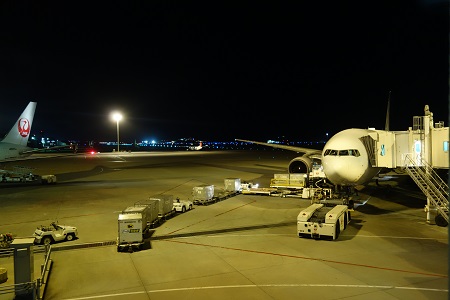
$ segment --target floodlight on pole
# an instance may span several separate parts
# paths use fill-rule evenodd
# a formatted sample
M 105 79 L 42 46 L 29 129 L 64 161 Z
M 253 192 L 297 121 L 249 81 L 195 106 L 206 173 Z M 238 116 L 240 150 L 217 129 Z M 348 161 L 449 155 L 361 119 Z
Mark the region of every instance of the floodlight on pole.
M 122 115 L 119 113 L 114 113 L 113 115 L 113 119 L 116 121 L 117 125 L 117 150 L 119 153 L 120 148 L 119 129 L 119 123 L 122 118 Z

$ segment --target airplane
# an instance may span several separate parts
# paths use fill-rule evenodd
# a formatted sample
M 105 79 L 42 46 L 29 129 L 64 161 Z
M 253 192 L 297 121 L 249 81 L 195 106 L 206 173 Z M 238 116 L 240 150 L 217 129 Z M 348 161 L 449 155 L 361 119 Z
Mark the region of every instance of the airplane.
M 355 187 L 366 184 L 378 175 L 387 167 L 378 166 L 371 161 L 374 156 L 378 155 L 378 149 L 370 146 L 368 140 L 373 136 L 381 136 L 394 133 L 389 128 L 389 100 L 388 103 L 385 130 L 365 129 L 352 128 L 341 131 L 336 134 L 329 139 L 322 150 L 312 149 L 294 146 L 272 143 L 268 143 L 239 139 L 235 139 L 238 141 L 262 145 L 274 148 L 278 148 L 301 153 L 302 155 L 291 160 L 288 165 L 288 173 L 304 173 L 309 174 L 315 166 L 321 166 L 323 172 L 328 180 L 334 185 L 337 190 L 350 194 L 354 193 Z M 432 124 L 432 114 L 428 109 L 428 104 L 425 107 L 425 114 L 430 115 Z M 448 162 L 445 168 L 448 169 Z
M 195 146 L 192 146 L 194 145 L 188 147 L 188 150 L 201 150 L 202 148 L 202 141 L 200 141 L 199 145 Z
M 32 154 L 50 149 L 66 148 L 70 145 L 64 145 L 41 149 L 34 149 L 27 146 L 30 135 L 32 125 L 37 104 L 36 102 L 29 102 L 29 103 L 9 132 L 0 142 L 0 162 L 6 162 L 24 160 Z

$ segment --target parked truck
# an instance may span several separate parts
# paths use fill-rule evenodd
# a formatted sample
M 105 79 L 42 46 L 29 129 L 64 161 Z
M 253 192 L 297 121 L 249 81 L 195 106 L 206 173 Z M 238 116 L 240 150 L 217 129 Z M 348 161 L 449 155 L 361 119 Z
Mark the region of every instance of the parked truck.
M 150 200 L 135 203 L 135 205 L 128 207 L 121 212 L 118 217 L 118 227 L 117 250 L 118 252 L 125 250 L 133 251 L 133 249 L 142 249 L 144 245 L 150 229 L 155 227 L 160 222 L 159 213 L 159 201 L 154 199 L 148 199 Z
M 351 217 L 349 209 L 347 205 L 337 205 L 333 207 L 329 207 L 322 204 L 315 203 L 300 212 L 297 218 L 297 232 L 299 237 L 310 237 L 315 239 L 328 238 L 335 240 L 339 237 L 340 232 L 346 229 L 347 225 L 350 221 Z

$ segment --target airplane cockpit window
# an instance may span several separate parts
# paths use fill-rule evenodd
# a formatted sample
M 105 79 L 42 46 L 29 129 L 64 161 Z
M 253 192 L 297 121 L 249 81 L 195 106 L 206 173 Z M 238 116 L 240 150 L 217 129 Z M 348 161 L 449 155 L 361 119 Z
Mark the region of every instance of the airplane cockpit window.
M 336 156 L 338 152 L 336 150 L 328 149 L 324 152 L 324 156 L 333 155 L 331 156 Z
M 349 150 L 339 150 L 339 156 L 348 156 L 349 154 Z
M 354 157 L 359 157 L 360 155 L 359 151 L 356 149 L 352 149 L 350 150 L 349 151 L 349 155 L 356 156 Z
M 359 151 L 357 149 L 353 149 L 339 150 L 327 149 L 326 151 L 325 149 L 324 156 L 332 155 L 330 156 L 352 156 L 359 157 L 360 155 Z

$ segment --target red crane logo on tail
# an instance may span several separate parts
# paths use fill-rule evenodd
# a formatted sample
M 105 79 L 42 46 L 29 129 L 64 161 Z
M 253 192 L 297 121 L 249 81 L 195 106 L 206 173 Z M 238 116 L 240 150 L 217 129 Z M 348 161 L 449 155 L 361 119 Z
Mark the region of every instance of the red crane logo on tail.
M 21 118 L 18 122 L 18 128 L 19 134 L 23 137 L 27 137 L 30 133 L 30 124 L 29 120 L 25 118 Z

